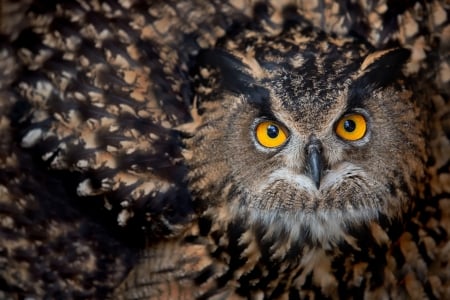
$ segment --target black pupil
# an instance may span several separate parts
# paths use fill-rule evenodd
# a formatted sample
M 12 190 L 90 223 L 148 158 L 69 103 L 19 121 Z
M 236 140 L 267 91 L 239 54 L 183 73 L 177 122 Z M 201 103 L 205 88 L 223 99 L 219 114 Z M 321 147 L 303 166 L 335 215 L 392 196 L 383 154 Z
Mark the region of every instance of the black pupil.
M 353 132 L 355 130 L 356 126 L 355 122 L 352 120 L 346 120 L 343 125 L 345 130 L 348 132 Z
M 273 125 L 269 125 L 267 128 L 267 135 L 271 138 L 276 138 L 278 136 L 279 132 L 279 130 L 277 126 Z

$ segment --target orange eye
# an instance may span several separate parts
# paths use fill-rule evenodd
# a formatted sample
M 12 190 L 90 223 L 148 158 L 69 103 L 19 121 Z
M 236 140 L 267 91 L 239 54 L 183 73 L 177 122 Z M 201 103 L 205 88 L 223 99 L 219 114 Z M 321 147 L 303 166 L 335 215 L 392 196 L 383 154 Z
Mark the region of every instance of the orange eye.
M 341 138 L 345 140 L 352 141 L 360 140 L 365 136 L 367 128 L 367 124 L 366 120 L 363 115 L 359 114 L 351 114 L 343 117 L 338 121 L 337 126 L 335 130 L 337 135 Z
M 257 141 L 263 146 L 267 148 L 273 148 L 278 147 L 284 144 L 288 137 L 286 130 L 281 126 L 274 122 L 270 121 L 263 121 L 256 126 L 255 133 Z

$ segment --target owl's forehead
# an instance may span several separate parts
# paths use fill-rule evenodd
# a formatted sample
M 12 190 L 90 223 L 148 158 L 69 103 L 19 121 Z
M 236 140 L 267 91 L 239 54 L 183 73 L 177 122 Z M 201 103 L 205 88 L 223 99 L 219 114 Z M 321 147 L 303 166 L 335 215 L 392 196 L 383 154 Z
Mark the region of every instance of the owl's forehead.
M 346 98 L 347 90 L 351 81 L 351 76 L 358 67 L 358 60 L 351 60 L 343 58 L 340 53 L 333 53 L 336 55 L 329 56 L 323 53 L 304 52 L 295 54 L 291 57 L 286 57 L 286 63 L 280 64 L 276 67 L 263 61 L 261 65 L 265 70 L 266 77 L 260 79 L 260 83 L 269 91 L 270 99 L 270 105 L 273 110 L 280 113 L 285 113 L 294 123 L 306 125 L 310 129 L 317 128 L 319 124 L 326 124 L 334 119 L 339 112 L 343 110 L 346 104 Z M 269 65 L 269 68 L 265 68 L 264 65 Z
M 311 128 L 315 124 L 324 124 L 328 122 L 323 118 L 335 118 L 334 114 L 343 109 L 345 105 L 345 94 L 354 74 L 359 68 L 368 51 L 364 44 L 360 44 L 351 39 L 345 39 L 332 37 L 312 31 L 305 30 L 304 26 L 300 25 L 291 28 L 278 35 L 273 36 L 269 34 L 265 35 L 254 31 L 248 31 L 241 34 L 233 40 L 226 43 L 225 48 L 245 66 L 246 72 L 255 84 L 264 88 L 268 93 L 268 105 L 275 114 L 285 113 L 293 121 L 299 124 L 306 124 Z
M 270 103 L 273 108 L 282 109 L 290 112 L 299 121 L 306 116 L 305 110 L 315 115 L 327 114 L 341 105 L 343 99 L 342 95 L 346 92 L 348 79 L 337 80 L 329 74 L 322 74 L 313 72 L 284 72 L 274 78 L 271 78 L 264 82 L 264 87 L 269 91 L 270 97 Z

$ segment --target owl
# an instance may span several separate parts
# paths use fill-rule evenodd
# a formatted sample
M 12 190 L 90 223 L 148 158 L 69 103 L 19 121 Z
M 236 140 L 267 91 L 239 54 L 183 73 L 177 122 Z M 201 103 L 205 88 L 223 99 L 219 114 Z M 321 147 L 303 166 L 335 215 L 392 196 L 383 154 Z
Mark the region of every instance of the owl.
M 301 35 L 305 29 L 301 26 L 286 27 L 276 38 L 256 36 L 254 31 L 244 32 L 224 47 L 228 52 L 208 53 L 202 58 L 210 65 L 218 64 L 221 69 L 217 87 L 204 99 L 199 95 L 199 103 L 210 102 L 203 109 L 204 120 L 191 138 L 186 141 L 187 151 L 192 152 L 187 160 L 189 187 L 195 200 L 205 204 L 207 209 L 217 206 L 226 210 L 222 213 L 214 212 L 214 216 L 237 216 L 237 223 L 260 230 L 260 238 L 272 236 L 283 240 L 283 244 L 328 243 L 341 238 L 344 231 L 383 215 L 394 218 L 403 214 L 411 199 L 419 195 L 418 188 L 424 180 L 425 149 L 423 125 L 418 108 L 413 104 L 411 92 L 399 83 L 392 86 L 410 52 L 403 49 L 390 49 L 371 53 L 366 47 L 355 47 L 353 40 L 343 42 L 312 35 Z M 202 68 L 200 74 L 213 73 Z M 200 90 L 208 91 L 203 85 Z
M 449 115 L 449 4 L 442 1 L 397 3 L 381 1 L 354 2 L 276 1 L 70 1 L 2 3 L 0 35 L 0 132 L 3 139 L 0 144 L 0 298 L 67 299 L 341 299 L 444 299 L 450 297 L 450 248 Z

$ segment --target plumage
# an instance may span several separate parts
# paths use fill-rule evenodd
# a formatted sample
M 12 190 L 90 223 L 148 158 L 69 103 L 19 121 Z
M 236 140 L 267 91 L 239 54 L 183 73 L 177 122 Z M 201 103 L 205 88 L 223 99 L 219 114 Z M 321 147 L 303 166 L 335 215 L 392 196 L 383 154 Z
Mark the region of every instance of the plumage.
M 115 299 L 268 299 L 343 298 L 450 299 L 449 246 L 450 96 L 450 5 L 445 1 L 364 1 L 171 1 L 111 0 L 33 1 L 2 1 L 0 8 L 0 135 L 0 298 Z M 256 131 L 262 123 L 269 140 L 283 134 L 276 146 L 262 142 Z M 356 126 L 363 122 L 362 135 L 353 140 Z

